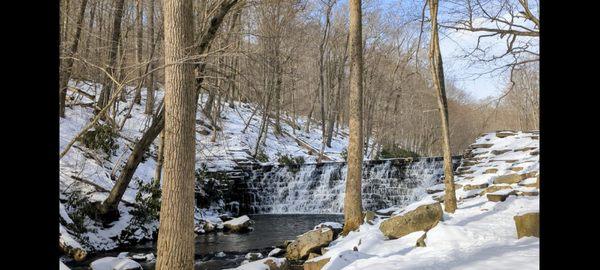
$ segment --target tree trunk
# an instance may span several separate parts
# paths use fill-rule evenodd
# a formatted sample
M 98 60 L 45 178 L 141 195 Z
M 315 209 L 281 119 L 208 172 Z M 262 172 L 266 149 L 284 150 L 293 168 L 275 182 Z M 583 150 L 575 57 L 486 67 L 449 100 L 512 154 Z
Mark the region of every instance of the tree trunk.
M 194 78 L 193 65 L 183 62 L 190 54 L 190 49 L 193 44 L 193 8 L 191 0 L 164 0 L 165 70 L 165 120 L 164 177 L 163 181 L 160 217 L 160 227 L 157 244 L 157 257 L 156 270 L 163 270 L 175 269 L 190 270 L 194 269 L 194 261 L 195 237 L 194 233 L 195 147 L 195 90 L 193 86 Z
M 74 39 L 68 52 L 66 56 L 68 58 L 64 60 L 64 66 L 63 73 L 61 77 L 59 89 L 59 116 L 63 118 L 65 117 L 66 98 L 68 82 L 70 78 L 74 61 L 72 57 L 77 53 L 78 46 L 81 33 L 82 26 L 85 13 L 85 9 L 88 1 L 86 0 L 82 0 L 77 20 L 77 26 Z
M 136 20 L 136 48 L 137 50 L 136 55 L 136 59 L 138 67 L 138 75 L 141 80 L 143 80 L 143 75 L 144 73 L 142 65 L 143 42 L 143 25 L 142 21 L 143 15 L 143 0 L 137 0 L 136 13 L 137 11 Z M 135 104 L 141 104 L 141 91 L 142 83 L 139 83 L 135 90 L 134 101 Z
M 431 21 L 431 31 L 430 50 L 429 55 L 433 80 L 437 96 L 437 101 L 441 119 L 444 166 L 445 199 L 444 202 L 446 212 L 450 213 L 454 213 L 457 207 L 453 176 L 453 170 L 450 141 L 447 98 L 446 97 L 444 79 L 442 58 L 439 43 L 437 19 L 438 4 L 438 0 L 429 0 Z
M 361 0 L 349 0 L 349 36 L 350 66 L 350 74 L 349 78 L 350 82 L 349 113 L 349 128 L 350 132 L 348 151 L 346 189 L 344 201 L 344 226 L 342 234 L 346 235 L 351 231 L 356 230 L 362 222 L 362 211 L 361 184 L 362 174 L 363 146 L 362 105 L 362 72 L 363 68 L 362 49 L 362 27 Z
M 115 7 L 115 12 L 113 21 L 113 25 L 110 43 L 109 52 L 109 62 L 107 71 L 110 75 L 114 73 L 114 69 L 116 62 L 118 46 L 121 34 L 121 24 L 123 13 L 124 0 L 116 0 Z M 104 84 L 98 102 L 98 107 L 103 108 L 108 102 L 110 100 L 113 83 L 107 74 L 105 76 Z
M 155 0 L 149 0 L 150 2 L 149 11 L 147 16 L 149 25 L 148 30 L 149 30 L 148 37 L 150 41 L 150 51 L 149 68 L 151 72 L 147 81 L 146 91 L 147 95 L 145 107 L 145 114 L 149 115 L 153 114 L 154 110 L 154 72 L 152 71 L 154 68 L 154 63 L 152 60 L 156 44 L 154 37 L 154 16 Z

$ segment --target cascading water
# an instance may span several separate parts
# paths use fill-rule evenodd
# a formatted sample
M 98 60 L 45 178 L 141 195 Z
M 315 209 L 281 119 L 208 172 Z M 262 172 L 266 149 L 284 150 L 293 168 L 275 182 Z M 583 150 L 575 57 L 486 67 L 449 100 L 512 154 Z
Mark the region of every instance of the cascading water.
M 249 197 L 249 209 L 251 213 L 285 214 L 290 213 L 304 213 L 323 214 L 342 213 L 344 196 L 346 172 L 346 162 L 332 162 L 319 164 L 307 164 L 297 167 L 297 171 L 287 166 L 275 166 L 253 171 L 247 183 L 246 193 Z M 363 177 L 362 186 L 363 208 L 367 210 L 375 210 L 392 206 L 403 206 L 415 201 L 426 194 L 425 188 L 440 182 L 443 175 L 443 162 L 441 158 L 422 158 L 414 161 L 406 159 L 383 160 L 366 162 L 363 166 Z

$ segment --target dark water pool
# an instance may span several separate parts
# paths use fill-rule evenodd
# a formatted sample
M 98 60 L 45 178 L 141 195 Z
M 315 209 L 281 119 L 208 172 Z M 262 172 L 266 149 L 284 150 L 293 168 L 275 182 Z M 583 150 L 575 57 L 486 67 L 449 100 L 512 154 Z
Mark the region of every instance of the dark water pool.
M 320 223 L 330 221 L 343 223 L 343 215 L 303 214 L 269 215 L 248 215 L 255 222 L 253 231 L 243 234 L 216 232 L 196 236 L 196 246 L 195 248 L 197 260 L 195 269 L 220 269 L 236 267 L 244 260 L 244 255 L 248 252 L 261 252 L 265 257 L 274 246 L 282 245 L 285 240 L 293 240 L 297 236 L 311 229 Z M 111 256 L 115 256 L 120 252 L 106 252 L 108 253 L 96 254 L 83 263 L 65 262 L 72 270 L 89 269 L 89 264 L 94 260 L 102 257 Z M 141 246 L 135 247 L 129 250 L 123 250 L 133 253 L 156 253 L 156 243 L 154 242 Z M 154 263 L 141 264 L 146 269 L 154 269 Z M 225 252 L 226 256 L 221 258 L 215 257 L 215 253 Z

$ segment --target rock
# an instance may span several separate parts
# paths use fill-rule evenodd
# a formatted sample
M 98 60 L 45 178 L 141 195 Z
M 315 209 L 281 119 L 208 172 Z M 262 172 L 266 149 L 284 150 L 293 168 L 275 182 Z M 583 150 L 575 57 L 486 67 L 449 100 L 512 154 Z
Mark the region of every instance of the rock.
M 416 243 L 416 247 L 426 247 L 425 238 L 426 240 L 427 235 L 426 231 L 419 239 L 417 239 Z
M 433 194 L 445 191 L 445 184 L 441 183 L 443 184 L 440 184 L 434 185 L 426 189 L 426 192 L 429 194 Z M 455 183 L 454 185 L 456 190 L 462 187 L 463 185 Z
M 529 153 L 529 154 L 533 156 L 538 155 L 539 155 L 539 150 L 536 150 Z
M 488 187 L 479 194 L 482 195 L 483 195 L 487 193 L 493 193 L 500 190 L 512 189 L 512 187 L 508 185 L 493 185 Z
M 491 168 L 487 169 L 484 173 L 484 174 L 488 174 L 495 173 L 499 170 L 496 168 Z
M 524 147 L 522 148 L 516 149 L 513 151 L 526 151 L 535 150 L 539 148 L 537 147 Z
M 520 215 L 514 216 L 515 226 L 516 224 L 517 235 L 518 239 L 523 237 L 530 236 L 539 237 L 539 212 L 531 212 L 533 213 L 528 213 Z
M 274 257 L 282 255 L 285 253 L 285 250 L 280 248 L 276 248 L 272 250 L 268 253 L 268 257 Z
M 290 268 L 289 264 L 285 258 L 268 258 L 261 262 L 269 267 L 269 270 L 287 270 Z
M 364 219 L 364 221 L 369 224 L 371 225 L 375 224 L 373 222 L 376 217 L 376 213 L 372 211 L 367 211 L 363 213 Z
M 216 227 L 214 224 L 208 221 L 206 221 L 206 222 L 203 226 L 203 230 L 207 233 L 214 231 Z
M 536 190 L 533 190 L 529 191 L 519 191 L 517 192 L 517 196 L 538 196 L 539 194 L 540 193 Z
M 471 161 L 463 161 L 461 166 L 466 167 L 472 166 L 477 164 L 477 162 Z
M 310 260 L 307 261 L 303 264 L 304 270 L 318 270 L 322 269 L 322 267 L 330 261 L 330 258 L 325 258 L 319 259 L 317 256 L 317 258 Z
M 517 172 L 523 170 L 523 167 L 513 167 L 509 169 L 512 171 Z
M 487 187 L 490 185 L 487 183 L 482 183 L 480 184 L 468 184 L 464 186 L 463 185 L 463 190 L 467 191 L 469 190 L 482 189 Z
M 286 247 L 287 249 L 287 246 L 293 242 L 295 241 L 293 240 L 285 240 L 283 243 L 282 247 L 285 249 Z
M 491 154 L 496 155 L 500 155 L 513 150 L 508 149 L 504 149 L 506 150 L 495 150 L 491 151 Z
M 252 253 L 248 253 L 245 255 L 245 259 L 249 260 L 250 261 L 255 261 L 263 258 L 263 255 L 260 253 L 254 253 L 250 252 Z
M 503 175 L 497 176 L 494 180 L 494 184 L 511 184 L 518 183 L 522 180 L 528 177 L 518 174 L 505 174 L 507 175 Z
M 433 195 L 432 198 L 433 199 L 438 202 L 443 203 L 445 199 L 445 194 L 440 194 L 436 195 Z
M 308 256 L 307 260 L 308 258 L 308 260 L 321 256 L 321 254 L 313 253 L 311 252 Z
M 245 215 L 240 217 L 232 219 L 223 223 L 224 229 L 225 231 L 234 232 L 246 232 L 251 230 L 250 226 L 253 222 L 250 220 L 248 216 Z
M 93 261 L 90 266 L 92 270 L 141 270 L 143 269 L 141 265 L 135 261 L 127 258 L 105 257 L 100 259 Z
M 510 132 L 496 132 L 496 136 L 499 138 L 504 138 L 509 136 L 513 136 L 517 134 Z
M 326 247 L 322 247 L 321 250 L 321 254 L 325 254 L 328 250 Z
M 385 236 L 391 239 L 399 238 L 416 231 L 427 231 L 436 225 L 442 219 L 443 215 L 441 204 L 436 202 L 430 204 L 422 205 L 413 210 L 407 212 L 401 215 L 394 216 L 382 222 L 380 226 L 380 229 Z
M 334 233 L 332 229 L 328 228 L 321 228 L 319 229 L 311 230 L 297 237 L 298 238 L 286 247 L 286 258 L 290 260 L 298 260 L 306 258 L 311 252 L 318 251 L 322 247 L 330 243 L 333 239 Z
M 501 202 L 505 201 L 508 196 L 512 195 L 516 195 L 516 192 L 513 190 L 507 191 L 509 190 L 502 190 L 492 193 L 488 193 L 487 196 L 488 200 L 492 202 Z
M 536 184 L 536 186 L 539 190 L 540 185 L 539 187 L 540 183 L 540 177 L 538 173 Z

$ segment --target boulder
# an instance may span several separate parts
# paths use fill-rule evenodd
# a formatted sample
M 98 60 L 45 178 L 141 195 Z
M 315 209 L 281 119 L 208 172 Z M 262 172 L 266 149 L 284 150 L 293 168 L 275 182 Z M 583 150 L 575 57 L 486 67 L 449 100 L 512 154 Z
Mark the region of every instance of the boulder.
M 322 267 L 330 261 L 330 258 L 323 258 L 319 259 L 317 256 L 317 258 L 309 260 L 308 260 L 303 264 L 304 270 L 318 270 L 322 269 Z
M 496 135 L 499 138 L 504 138 L 509 136 L 513 136 L 517 134 L 510 132 L 497 132 Z
M 492 202 L 501 202 L 505 201 L 508 196 L 512 195 L 516 195 L 516 192 L 513 190 L 507 191 L 509 190 L 502 190 L 492 193 L 488 193 L 487 196 L 488 200 Z
M 96 260 L 91 263 L 90 266 L 92 270 L 141 270 L 143 269 L 141 265 L 135 261 L 127 258 L 108 257 L 104 257 Z
M 496 168 L 491 168 L 487 169 L 484 173 L 484 174 L 488 174 L 495 173 L 499 170 Z
M 536 190 L 528 190 L 524 191 L 519 191 L 517 192 L 517 196 L 538 196 L 539 194 L 540 193 Z
M 245 215 L 240 217 L 232 219 L 223 223 L 224 229 L 224 231 L 235 232 L 246 232 L 250 230 L 250 226 L 251 226 L 253 222 L 249 218 L 249 217 Z
M 308 256 L 307 260 L 308 258 L 308 260 L 321 256 L 321 254 L 316 253 L 312 253 L 312 251 Z
M 286 258 L 290 260 L 298 260 L 305 259 L 311 252 L 318 251 L 322 247 L 329 244 L 333 239 L 334 233 L 332 229 L 324 227 L 326 228 L 322 228 L 309 231 L 297 237 L 298 238 L 286 247 Z
M 443 212 L 440 203 L 434 201 L 434 203 L 422 205 L 413 210 L 407 212 L 397 216 L 394 216 L 382 222 L 380 226 L 380 229 L 385 236 L 391 239 L 399 238 L 416 231 L 427 231 L 436 225 L 443 218 Z
M 516 226 L 518 240 L 523 237 L 530 236 L 539 237 L 539 212 L 533 212 L 515 216 L 514 217 L 515 224 Z
M 343 229 L 343 225 L 341 223 L 335 222 L 323 222 L 325 223 L 321 223 L 314 227 L 313 229 L 328 228 L 332 230 L 333 230 L 333 237 L 334 239 L 341 233 Z
M 494 183 L 497 184 L 510 184 L 519 183 L 519 182 L 528 177 L 524 177 L 524 175 L 516 174 L 505 174 L 507 175 L 502 175 L 498 176 L 494 179 Z
M 468 184 L 464 186 L 463 185 L 463 190 L 467 191 L 470 190 L 481 189 L 486 188 L 490 185 L 487 183 L 482 183 L 480 184 Z
M 483 143 L 481 144 L 474 144 L 470 145 L 471 150 L 472 149 L 479 148 L 488 148 L 494 145 L 492 144 L 487 144 Z
M 203 230 L 207 233 L 214 231 L 216 227 L 214 224 L 208 221 L 206 221 L 206 222 L 203 226 Z
M 513 167 L 509 169 L 512 171 L 517 172 L 523 170 L 523 167 Z
M 269 267 L 269 270 L 286 270 L 290 269 L 290 265 L 289 264 L 285 258 L 268 258 L 261 262 Z
M 438 202 L 443 203 L 445 199 L 445 195 L 444 197 L 445 194 L 437 194 L 439 195 L 434 195 L 433 194 L 432 199 Z

